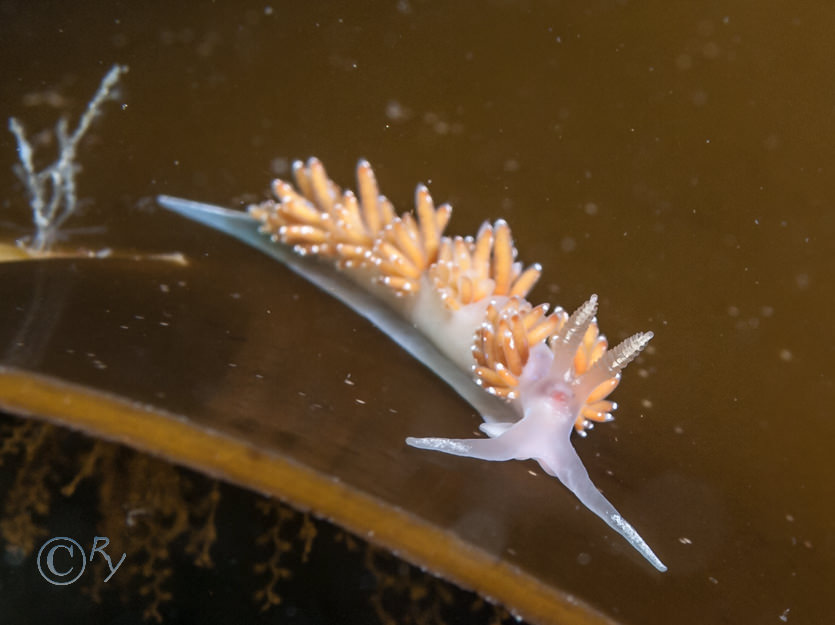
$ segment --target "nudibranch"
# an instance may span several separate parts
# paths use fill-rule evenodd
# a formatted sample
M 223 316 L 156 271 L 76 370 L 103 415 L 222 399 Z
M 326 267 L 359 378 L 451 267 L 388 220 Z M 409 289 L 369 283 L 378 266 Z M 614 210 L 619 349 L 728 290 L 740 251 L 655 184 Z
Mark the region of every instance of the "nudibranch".
M 417 186 L 414 213 L 397 214 L 391 202 L 380 193 L 370 163 L 360 159 L 357 168 L 357 193 L 339 188 L 329 177 L 318 159 L 293 163 L 295 185 L 276 179 L 272 188 L 275 198 L 249 207 L 247 213 L 160 195 L 160 205 L 237 237 L 267 252 L 377 325 L 460 393 L 481 414 L 484 438 L 458 439 L 430 437 L 405 439 L 411 447 L 488 460 L 534 459 L 548 475 L 557 477 L 582 503 L 620 534 L 660 572 L 667 569 L 637 532 L 595 487 L 569 439 L 572 431 L 582 436 L 596 423 L 610 421 L 616 404 L 607 398 L 620 381 L 621 371 L 652 339 L 652 332 L 636 333 L 610 350 L 596 323 L 597 297 L 593 296 L 570 315 L 561 308 L 531 304 L 526 298 L 540 276 L 541 266 L 520 264 L 510 229 L 504 220 L 483 224 L 474 238 L 444 235 L 452 211 L 448 204 L 435 206 L 426 186 Z

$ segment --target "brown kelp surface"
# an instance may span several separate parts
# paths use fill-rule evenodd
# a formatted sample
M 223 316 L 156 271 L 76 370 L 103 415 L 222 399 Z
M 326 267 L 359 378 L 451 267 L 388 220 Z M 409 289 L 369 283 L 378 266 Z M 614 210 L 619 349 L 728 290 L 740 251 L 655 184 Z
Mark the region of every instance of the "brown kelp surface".
M 130 448 L 74 432 L 39 420 L 0 415 L 0 497 L 0 537 L 4 561 L 0 574 L 4 591 L 0 604 L 6 623 L 66 621 L 83 616 L 134 623 L 180 621 L 210 623 L 274 621 L 356 625 L 411 623 L 510 625 L 520 621 L 502 608 L 405 563 L 393 554 L 310 513 L 296 510 L 276 499 L 229 485 Z M 80 549 L 90 549 L 94 532 L 105 545 L 68 589 L 50 586 L 32 564 L 54 528 L 78 540 Z M 72 563 L 77 574 L 78 558 L 64 559 L 60 552 L 54 561 L 59 572 Z M 55 599 L 62 590 L 70 590 L 59 602 Z M 112 556 L 109 566 L 101 552 Z M 47 573 L 48 564 L 39 560 Z
M 822 622 L 829 613 L 825 591 L 833 585 L 832 374 L 833 332 L 824 315 L 831 304 L 833 220 L 831 56 L 825 51 L 835 14 L 817 3 L 799 3 L 765 12 L 743 3 L 685 9 L 660 2 L 534 5 L 400 2 L 384 7 L 239 3 L 176 9 L 163 2 L 110 8 L 81 3 L 47 12 L 11 1 L 2 5 L 2 100 L 33 137 L 64 113 L 76 120 L 112 63 L 130 65 L 117 100 L 96 120 L 78 151 L 80 213 L 66 222 L 60 248 L 185 254 L 188 265 L 119 257 L 0 262 L 0 402 L 6 410 L 58 419 L 311 507 L 434 570 L 496 597 L 535 621 L 607 618 L 623 623 Z M 263 198 L 271 176 L 286 175 L 291 158 L 319 155 L 337 181 L 350 186 L 356 157 L 369 158 L 384 191 L 401 211 L 409 207 L 415 182 L 428 182 L 436 200 L 454 204 L 450 233 L 471 234 L 482 220 L 504 217 L 511 223 L 523 261 L 543 263 L 544 275 L 532 298 L 574 308 L 593 292 L 600 294 L 600 326 L 614 342 L 639 328 L 656 332 L 652 345 L 616 392 L 617 419 L 575 442 L 593 480 L 662 556 L 670 571 L 660 576 L 532 463 L 489 464 L 419 452 L 403 444 L 406 435 L 470 436 L 478 419 L 447 387 L 365 322 L 269 259 L 209 230 L 153 208 L 152 195 L 162 192 L 233 206 Z M 1 221 L 6 244 L 32 231 L 26 197 L 11 169 L 17 154 L 9 133 L 0 142 Z
M 467 428 L 473 412 L 428 371 L 416 366 L 380 333 L 279 267 L 262 263 L 263 282 L 241 283 L 237 271 L 246 271 L 246 260 L 230 272 L 228 263 L 201 265 L 208 271 L 201 280 L 190 269 L 161 272 L 136 262 L 44 261 L 3 264 L 4 284 L 15 289 L 3 299 L 20 302 L 5 311 L 14 315 L 3 327 L 19 330 L 3 340 L 10 348 L 4 361 L 15 368 L 0 369 L 0 403 L 7 411 L 40 415 L 152 452 L 308 508 L 401 553 L 410 560 L 478 590 L 539 619 L 570 618 L 580 622 L 605 622 L 572 605 L 560 590 L 551 587 L 503 557 L 519 536 L 554 535 L 539 513 L 522 515 L 497 535 L 489 505 L 507 513 L 519 505 L 533 509 L 559 491 L 551 479 L 534 479 L 525 468 L 489 479 L 478 463 L 471 463 L 468 488 L 444 478 L 451 469 L 405 447 L 403 438 L 414 429 L 449 427 L 451 415 L 461 415 L 460 427 Z M 401 389 L 391 371 L 394 361 L 416 373 Z M 337 341 L 341 333 L 357 341 L 330 352 L 319 349 L 319 340 Z M 264 288 L 276 271 L 285 274 L 287 288 Z M 493 489 L 518 491 L 522 499 L 487 497 Z M 320 301 L 311 308 L 300 304 L 300 290 Z M 216 253 L 241 246 L 218 237 Z M 574 509 L 564 499 L 559 516 Z M 576 515 L 580 525 L 573 531 L 581 539 L 584 521 Z M 116 399 L 84 390 L 104 389 Z M 51 377 L 26 375 L 33 370 Z M 320 335 L 312 344 L 305 336 Z

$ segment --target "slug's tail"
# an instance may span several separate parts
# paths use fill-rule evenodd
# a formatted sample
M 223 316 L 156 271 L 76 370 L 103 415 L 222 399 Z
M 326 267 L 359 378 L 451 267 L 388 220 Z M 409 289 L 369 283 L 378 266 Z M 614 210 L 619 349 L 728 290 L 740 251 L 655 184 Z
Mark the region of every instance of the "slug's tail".
M 486 393 L 473 382 L 471 375 L 449 359 L 415 329 L 414 325 L 372 293 L 359 287 L 336 268 L 314 256 L 300 256 L 290 247 L 273 241 L 261 232 L 261 222 L 246 212 L 231 210 L 205 203 L 160 194 L 156 200 L 164 208 L 236 238 L 250 246 L 278 260 L 285 266 L 370 321 L 448 384 L 488 420 L 506 422 L 514 421 L 517 416 L 510 404 Z

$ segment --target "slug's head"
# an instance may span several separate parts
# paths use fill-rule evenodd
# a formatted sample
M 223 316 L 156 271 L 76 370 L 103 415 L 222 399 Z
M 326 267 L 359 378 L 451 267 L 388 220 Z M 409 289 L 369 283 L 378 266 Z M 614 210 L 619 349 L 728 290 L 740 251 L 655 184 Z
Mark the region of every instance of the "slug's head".
M 607 398 L 620 382 L 620 371 L 635 358 L 652 337 L 652 333 L 637 333 L 609 351 L 605 337 L 600 334 L 595 317 L 598 298 L 594 295 L 570 316 L 560 308 L 547 316 L 543 307 L 534 308 L 512 298 L 500 309 L 494 306 L 488 309 L 488 318 L 478 331 L 473 349 L 476 381 L 490 392 L 519 403 L 522 414 L 537 407 L 548 408 L 561 418 L 570 415 L 575 431 L 582 436 L 597 422 L 609 422 L 617 405 Z

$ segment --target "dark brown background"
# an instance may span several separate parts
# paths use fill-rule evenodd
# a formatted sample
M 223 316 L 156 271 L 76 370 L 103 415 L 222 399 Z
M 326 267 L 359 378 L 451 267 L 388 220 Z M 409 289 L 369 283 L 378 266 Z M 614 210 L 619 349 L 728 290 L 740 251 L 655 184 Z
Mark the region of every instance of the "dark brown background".
M 248 432 L 240 390 L 251 404 L 279 399 L 295 424 L 276 425 L 275 444 L 333 460 L 329 469 L 364 489 L 443 523 L 626 623 L 825 622 L 833 571 L 832 373 L 834 332 L 825 319 L 833 302 L 834 9 L 820 3 L 724 3 L 723 8 L 665 2 L 398 3 L 96 3 L 0 2 L 0 99 L 3 117 L 16 115 L 34 132 L 66 110 L 77 116 L 112 63 L 129 64 L 118 104 L 110 104 L 81 150 L 80 196 L 92 199 L 73 226 L 106 226 L 101 232 L 74 235 L 78 244 L 190 253 L 192 269 L 78 265 L 76 279 L 58 279 L 49 289 L 70 310 L 101 310 L 101 318 L 57 318 L 58 334 L 29 365 L 180 410 L 207 404 L 234 431 Z M 233 206 L 263 196 L 272 176 L 285 173 L 292 158 L 319 155 L 335 179 L 349 185 L 357 156 L 372 161 L 384 192 L 404 211 L 417 181 L 428 182 L 436 200 L 454 203 L 451 233 L 472 233 L 483 219 L 508 218 L 524 260 L 542 262 L 546 272 L 532 299 L 575 308 L 593 291 L 601 294 L 600 325 L 614 341 L 643 328 L 656 332 L 650 353 L 626 372 L 616 421 L 575 442 L 594 479 L 671 568 L 658 576 L 555 484 L 527 477 L 528 464 L 486 465 L 408 451 L 396 442 L 406 435 L 467 435 L 477 420 L 447 388 L 370 327 L 261 255 L 153 208 L 149 198 L 161 192 Z M 216 337 L 184 339 L 192 351 L 167 354 L 159 325 L 137 328 L 125 345 L 70 345 L 73 337 L 109 336 L 106 310 L 135 315 L 141 306 L 146 316 L 169 314 Z M 10 171 L 15 149 L 10 133 L 0 136 L 0 218 L 11 240 L 29 225 L 23 192 Z M 137 379 L 126 379 L 66 354 L 66 347 L 137 363 Z M 272 386 L 254 391 L 253 368 L 227 369 L 251 342 L 262 346 L 252 363 Z M 35 274 L 1 267 L 5 293 L 25 293 Z M 172 287 L 166 302 L 152 300 L 162 282 Z M 561 510 L 565 518 L 542 518 L 540 507 Z M 3 301 L 6 329 L 17 319 Z M 200 373 L 171 374 L 192 362 Z

